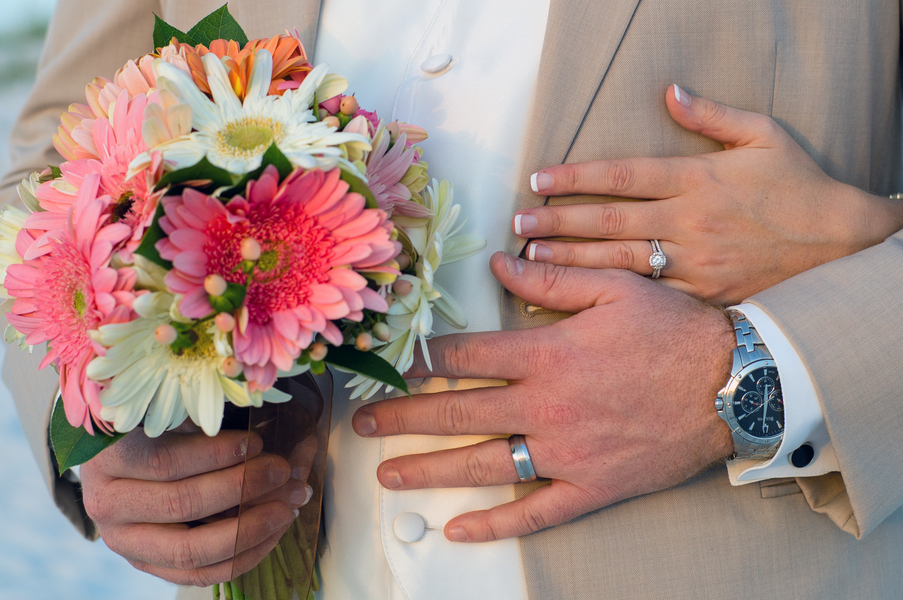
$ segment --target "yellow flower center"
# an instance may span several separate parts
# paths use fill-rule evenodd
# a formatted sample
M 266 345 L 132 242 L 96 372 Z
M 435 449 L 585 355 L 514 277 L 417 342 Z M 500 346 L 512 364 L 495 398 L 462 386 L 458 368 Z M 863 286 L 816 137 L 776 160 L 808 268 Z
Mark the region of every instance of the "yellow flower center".
M 84 317 L 87 307 L 87 303 L 84 295 L 81 290 L 75 290 L 73 301 L 74 308 L 80 317 Z
M 282 135 L 282 124 L 267 118 L 255 117 L 247 117 L 229 124 L 219 134 L 220 143 L 228 153 L 236 153 L 244 155 L 256 154 L 270 146 L 274 141 L 278 141 Z
M 219 357 L 215 347 L 213 337 L 206 330 L 206 324 L 200 324 L 199 326 L 188 331 L 187 334 L 194 342 L 193 346 L 186 348 L 181 348 L 177 352 L 173 352 L 173 356 L 186 361 L 195 361 L 200 360 L 204 361 L 217 358 Z

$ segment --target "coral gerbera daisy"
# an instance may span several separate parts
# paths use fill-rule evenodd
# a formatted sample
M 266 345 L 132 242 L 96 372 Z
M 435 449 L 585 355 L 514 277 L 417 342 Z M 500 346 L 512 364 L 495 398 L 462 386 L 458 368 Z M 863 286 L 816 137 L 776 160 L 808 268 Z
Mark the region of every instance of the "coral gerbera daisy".
M 124 224 L 107 225 L 108 218 L 104 213 L 110 198 L 97 196 L 101 176 L 94 174 L 86 178 L 70 213 L 68 227 L 54 232 L 49 241 L 49 253 L 8 268 L 4 287 L 16 300 L 7 318 L 17 331 L 24 334 L 29 345 L 49 342 L 48 352 L 41 364 L 41 368 L 55 362 L 60 373 L 61 392 L 68 421 L 75 427 L 82 426 L 93 434 L 92 420 L 105 431 L 110 429 L 100 416 L 99 384 L 86 378 L 85 371 L 90 360 L 105 350 L 90 339 L 89 331 L 102 324 L 129 320 L 136 273 L 130 269 L 115 269 L 109 266 L 113 248 L 130 234 L 130 229 Z M 28 230 L 28 220 L 46 213 L 34 213 L 26 222 L 17 239 L 17 250 L 27 258 L 26 246 L 34 242 Z
M 224 205 L 220 200 L 189 189 L 180 197 L 168 197 L 163 200 L 165 215 L 159 222 L 168 237 L 156 245 L 162 257 L 173 262 L 174 267 L 165 278 L 169 289 L 185 295 L 179 310 L 189 318 L 205 318 L 212 310 L 203 282 L 208 275 L 215 274 L 234 284 L 247 285 L 247 295 L 237 315 L 238 325 L 232 333 L 236 358 L 243 363 L 252 389 L 267 389 L 275 382 L 277 370 L 288 371 L 302 350 L 309 346 L 315 334 L 322 333 L 332 344 L 342 344 L 342 335 L 333 321 L 346 318 L 360 320 L 364 308 L 385 312 L 389 306 L 355 269 L 377 266 L 397 256 L 401 245 L 391 240 L 392 225 L 384 211 L 365 208 L 365 199 L 357 193 L 348 193 L 348 184 L 340 180 L 338 168 L 329 172 L 296 170 L 280 184 L 275 167 L 268 167 L 259 179 L 248 184 L 247 199 L 238 196 Z M 237 267 L 243 262 L 241 243 L 249 238 L 255 240 L 262 250 L 249 277 Z
M 202 59 L 213 98 L 212 102 L 183 71 L 161 60 L 154 63 L 159 85 L 192 108 L 194 133 L 164 143 L 156 147 L 162 154 L 167 165 L 174 170 L 191 166 L 205 157 L 214 165 L 236 174 L 248 173 L 260 166 L 264 154 L 273 143 L 296 167 L 332 169 L 342 156 L 341 144 L 352 142 L 370 147 L 367 139 L 360 135 L 338 132 L 324 123 L 316 121 L 311 105 L 317 88 L 326 78 L 326 68 L 321 66 L 311 72 L 298 90 L 288 91 L 282 96 L 268 96 L 273 70 L 272 57 L 266 49 L 257 50 L 245 98 L 241 101 L 231 84 L 225 67 L 215 54 L 209 53 Z M 147 161 L 140 157 L 136 162 Z

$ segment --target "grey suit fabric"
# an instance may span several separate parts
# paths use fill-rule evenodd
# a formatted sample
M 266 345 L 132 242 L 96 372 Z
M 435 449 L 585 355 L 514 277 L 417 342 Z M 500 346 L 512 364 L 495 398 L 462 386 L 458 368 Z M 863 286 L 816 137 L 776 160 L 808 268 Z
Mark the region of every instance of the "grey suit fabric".
M 842 473 L 731 488 L 722 465 L 671 489 L 627 501 L 520 540 L 531 598 L 898 598 L 903 588 L 903 466 L 900 339 L 903 323 L 903 232 L 870 249 L 806 272 L 750 299 L 775 319 L 801 357 L 815 384 Z M 721 150 L 717 143 L 679 128 L 665 111 L 664 92 L 675 81 L 692 93 L 775 118 L 833 178 L 882 195 L 902 190 L 900 95 L 900 7 L 898 1 L 779 0 L 552 0 L 537 89 L 529 108 L 531 128 L 521 158 L 520 208 L 548 201 L 529 191 L 529 174 L 548 165 L 604 158 L 687 155 Z M 80 99 L 82 85 L 99 72 L 110 74 L 127 59 L 148 51 L 151 10 L 177 26 L 187 27 L 220 4 L 220 0 L 61 0 L 36 88 L 13 139 L 17 170 L 3 182 L 8 187 L 31 171 L 58 159 L 47 145 L 64 105 Z M 52 490 L 72 485 L 53 476 L 45 439 L 53 377 L 36 375 L 11 351 L 3 373 L 17 400 L 22 422 Z M 288 25 L 300 25 L 311 50 L 319 3 L 313 0 L 236 1 L 229 6 L 253 37 L 272 35 Z M 508 295 L 501 305 L 506 328 L 525 328 L 553 322 L 564 316 L 535 309 Z M 76 523 L 84 524 L 83 508 L 72 502 L 60 506 Z M 523 245 L 512 237 L 508 250 L 518 253 Z M 557 202 L 613 200 L 582 197 Z

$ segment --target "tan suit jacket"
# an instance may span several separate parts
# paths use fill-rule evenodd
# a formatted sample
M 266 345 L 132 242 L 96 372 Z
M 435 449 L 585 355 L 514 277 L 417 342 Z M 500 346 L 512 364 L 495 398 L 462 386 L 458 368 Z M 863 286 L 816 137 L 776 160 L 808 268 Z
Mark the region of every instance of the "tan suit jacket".
M 713 468 L 677 487 L 624 502 L 520 540 L 531 598 L 898 598 L 903 588 L 903 445 L 897 440 L 903 417 L 900 333 L 903 329 L 903 232 L 873 248 L 804 273 L 750 299 L 773 317 L 803 359 L 818 392 L 842 474 L 731 487 L 723 467 Z M 528 190 L 528 174 L 548 165 L 609 157 L 686 155 L 719 150 L 718 143 L 680 129 L 667 114 L 663 100 L 666 87 L 675 81 L 692 93 L 773 117 L 836 179 L 882 195 L 901 190 L 900 4 L 896 1 L 800 0 L 552 0 L 537 88 L 530 110 L 532 127 L 523 150 L 520 207 L 545 202 Z M 66 104 L 81 100 L 84 83 L 149 50 L 152 11 L 184 29 L 221 4 L 222 0 L 60 0 L 37 82 L 12 141 L 16 169 L 4 182 L 8 202 L 13 184 L 31 171 L 59 160 L 47 143 Z M 53 475 L 46 433 L 54 381 L 50 374 L 35 374 L 36 362 L 10 350 L 3 375 L 16 399 L 21 421 L 60 508 L 90 536 L 94 532 L 81 507 L 76 486 Z M 229 7 L 253 38 L 297 25 L 308 48 L 313 49 L 319 0 L 232 0 Z M 507 328 L 534 326 L 555 320 L 557 315 L 527 313 L 517 299 L 508 297 L 501 306 Z M 513 237 L 508 250 L 521 251 Z

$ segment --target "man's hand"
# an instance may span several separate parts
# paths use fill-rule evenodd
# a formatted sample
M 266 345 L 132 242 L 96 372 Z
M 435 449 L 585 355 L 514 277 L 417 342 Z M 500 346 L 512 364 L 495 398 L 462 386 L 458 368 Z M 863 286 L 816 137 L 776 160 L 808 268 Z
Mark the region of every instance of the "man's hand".
M 523 237 L 532 239 L 526 255 L 533 260 L 569 266 L 628 269 L 643 275 L 652 274 L 650 239 L 658 239 L 668 260 L 659 282 L 705 299 L 731 305 L 808 269 L 877 244 L 903 227 L 903 202 L 872 195 L 829 178 L 782 127 L 767 116 L 731 108 L 703 98 L 693 97 L 671 86 L 665 98 L 669 111 L 679 125 L 724 144 L 726 151 L 697 156 L 665 158 L 634 158 L 561 165 L 543 169 L 533 177 L 533 189 L 545 197 L 583 194 L 645 199 L 652 201 L 547 206 L 521 211 L 512 219 L 512 230 Z M 607 240 L 578 243 L 537 239 L 557 236 Z
M 171 432 L 154 439 L 145 436 L 142 429 L 137 429 L 81 467 L 81 476 L 87 513 L 95 521 L 106 544 L 140 570 L 181 585 L 205 586 L 228 580 L 233 576 L 232 563 L 235 557 L 235 575 L 248 571 L 273 549 L 296 516 L 296 510 L 310 499 L 312 490 L 305 484 L 310 467 L 299 463 L 293 467 L 282 457 L 261 454 L 262 443 L 259 435 L 238 431 L 223 431 L 213 439 L 200 432 L 181 433 Z M 242 513 L 240 532 L 234 509 L 240 501 L 254 505 Z M 247 476 L 246 494 L 242 497 L 242 475 Z M 310 454 L 301 448 L 298 453 L 309 462 Z
M 352 420 L 359 435 L 376 436 L 407 434 L 448 435 L 475 434 L 524 434 L 538 476 L 553 482 L 512 503 L 455 517 L 445 525 L 445 536 L 454 541 L 485 541 L 527 534 L 622 500 L 678 484 L 733 451 L 729 428 L 715 413 L 714 398 L 728 380 L 735 337 L 731 325 L 719 310 L 629 272 L 582 269 L 530 263 L 498 252 L 491 260 L 492 272 L 507 288 L 529 302 L 548 308 L 577 314 L 551 326 L 531 330 L 452 335 L 430 340 L 433 372 L 418 362 L 406 377 L 427 377 L 507 379 L 509 386 L 397 398 L 361 407 Z M 507 439 L 494 439 L 470 447 L 386 460 L 378 469 L 378 479 L 386 488 L 405 489 L 510 484 L 518 481 Z

